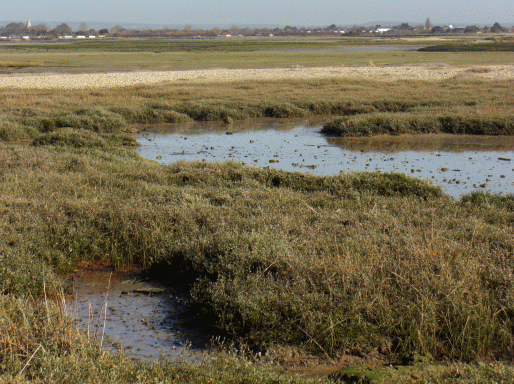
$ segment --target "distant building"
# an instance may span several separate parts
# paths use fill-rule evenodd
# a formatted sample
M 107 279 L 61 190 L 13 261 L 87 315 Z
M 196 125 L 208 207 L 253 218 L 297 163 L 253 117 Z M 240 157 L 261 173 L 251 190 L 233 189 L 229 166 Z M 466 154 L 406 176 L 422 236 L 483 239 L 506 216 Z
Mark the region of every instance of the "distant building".
M 387 32 L 391 30 L 391 28 L 378 28 L 374 31 L 377 33 L 383 33 Z
M 29 29 L 32 27 L 31 23 L 29 19 L 27 19 L 26 28 Z

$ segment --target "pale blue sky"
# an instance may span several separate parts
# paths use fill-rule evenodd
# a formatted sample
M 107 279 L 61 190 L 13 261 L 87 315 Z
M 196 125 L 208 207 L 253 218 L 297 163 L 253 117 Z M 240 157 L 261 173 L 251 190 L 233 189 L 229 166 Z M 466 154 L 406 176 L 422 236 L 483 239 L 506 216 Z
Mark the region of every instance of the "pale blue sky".
M 3 2 L 0 13 L 0 20 L 25 21 L 28 17 L 32 20 L 73 22 L 88 21 L 101 21 L 111 23 L 149 23 L 159 25 L 229 25 L 233 24 L 243 27 L 247 25 L 258 25 L 325 26 L 335 24 L 344 26 L 379 21 L 424 22 L 428 16 L 434 25 L 446 23 L 463 24 L 492 24 L 497 21 L 511 27 L 514 23 L 514 0 L 434 0 L 430 1 L 414 0 L 312 0 L 308 1 L 264 0 L 249 2 L 238 0 L 102 0 L 20 0 Z

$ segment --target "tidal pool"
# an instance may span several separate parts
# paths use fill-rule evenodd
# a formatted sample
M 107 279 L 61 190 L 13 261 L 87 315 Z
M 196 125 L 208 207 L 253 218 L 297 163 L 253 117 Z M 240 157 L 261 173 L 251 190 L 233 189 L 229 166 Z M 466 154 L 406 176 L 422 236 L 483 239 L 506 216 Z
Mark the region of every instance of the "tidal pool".
M 186 127 L 145 127 L 146 131 L 138 134 L 138 153 L 145 158 L 168 164 L 181 160 L 218 162 L 233 161 L 261 168 L 273 168 L 322 175 L 333 175 L 342 172 L 400 172 L 416 178 L 422 178 L 442 187 L 444 191 L 455 198 L 475 190 L 486 190 L 495 193 L 514 193 L 514 138 L 459 135 L 414 135 L 386 136 L 363 138 L 337 138 L 320 134 L 321 125 L 307 122 L 296 122 L 292 128 L 290 123 L 264 121 L 255 123 L 253 128 L 234 126 L 222 129 L 218 124 L 197 124 Z
M 74 298 L 67 308 L 69 313 L 86 333 L 88 338 L 111 350 L 121 350 L 138 359 L 157 359 L 162 355 L 172 359 L 183 353 L 188 353 L 190 358 L 200 358 L 210 338 L 198 329 L 194 330 L 184 326 L 186 321 L 182 312 L 187 297 L 170 286 L 146 280 L 139 275 L 116 273 L 103 270 L 96 270 L 78 274 L 73 278 L 74 290 Z

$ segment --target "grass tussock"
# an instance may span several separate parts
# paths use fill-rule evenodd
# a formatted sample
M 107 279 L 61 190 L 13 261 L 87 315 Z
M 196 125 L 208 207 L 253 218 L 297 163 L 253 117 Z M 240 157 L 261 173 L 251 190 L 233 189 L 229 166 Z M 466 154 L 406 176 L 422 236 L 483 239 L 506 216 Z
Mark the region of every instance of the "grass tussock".
M 130 146 L 134 146 L 138 144 L 134 138 L 124 135 L 107 134 L 99 135 L 87 130 L 81 129 L 64 128 L 57 130 L 44 133 L 35 138 L 30 145 L 37 147 L 44 146 L 64 146 L 78 148 L 98 148 L 105 149 L 123 145 Z
M 418 49 L 418 51 L 423 52 L 510 52 L 514 51 L 514 42 L 506 40 L 505 41 L 497 40 L 492 41 L 484 41 L 471 43 L 464 41 L 453 42 L 442 44 L 423 47 Z
M 23 62 L 3 61 L 0 61 L 0 67 L 15 68 L 23 68 L 38 67 L 42 67 L 46 65 L 46 62 L 37 62 L 33 61 Z

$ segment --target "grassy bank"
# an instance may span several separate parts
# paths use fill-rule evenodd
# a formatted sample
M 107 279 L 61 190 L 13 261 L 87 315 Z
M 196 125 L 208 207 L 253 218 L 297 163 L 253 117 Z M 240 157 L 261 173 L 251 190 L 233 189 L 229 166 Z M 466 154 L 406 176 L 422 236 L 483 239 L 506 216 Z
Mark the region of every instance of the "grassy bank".
M 189 308 L 199 327 L 211 326 L 212 333 L 243 341 L 262 351 L 275 344 L 300 345 L 322 355 L 333 356 L 339 352 L 364 353 L 375 350 L 410 360 L 415 350 L 420 355 L 471 361 L 511 356 L 514 347 L 512 331 L 513 301 L 512 269 L 514 198 L 475 193 L 455 202 L 432 185 L 398 174 L 361 174 L 320 177 L 270 170 L 259 170 L 236 164 L 181 163 L 166 167 L 142 159 L 93 131 L 53 131 L 45 132 L 29 145 L 0 145 L 1 217 L 2 292 L 4 300 L 25 300 L 20 310 L 2 315 L 3 322 L 33 329 L 33 341 L 21 341 L 22 331 L 1 341 L 4 374 L 17 374 L 40 345 L 35 358 L 23 371 L 22 377 L 46 378 L 51 360 L 69 349 L 61 349 L 63 340 L 41 332 L 49 315 L 45 307 L 39 308 L 28 299 L 49 296 L 58 296 L 58 290 L 51 291 L 57 274 L 69 272 L 82 260 L 109 260 L 115 267 L 139 262 L 147 267 L 157 266 L 163 278 L 184 283 L 191 292 Z M 109 356 L 73 350 L 74 341 L 67 342 L 78 366 L 93 361 L 116 365 Z M 20 321 L 25 310 L 33 323 Z M 77 135 L 81 140 L 68 140 L 67 135 Z M 22 345 L 25 353 L 11 352 Z M 38 357 L 44 348 L 46 358 Z M 111 367 L 118 374 L 127 372 Z M 88 370 L 85 375 L 100 374 Z
M 344 117 L 334 118 L 323 126 L 322 132 L 333 135 L 353 137 L 358 136 L 414 134 L 430 134 L 439 133 L 496 136 L 514 135 L 514 116 L 499 116 L 495 114 L 480 115 L 464 114 L 441 115 L 412 113 L 406 114 L 374 113 L 356 117 Z
M 420 52 L 514 52 L 514 39 L 507 37 L 502 38 L 489 38 L 488 41 L 479 41 L 475 42 L 467 41 L 461 41 L 449 42 L 427 46 L 419 49 Z
M 512 102 L 514 98 L 512 81 L 487 81 L 463 77 L 439 82 L 409 81 L 381 82 L 370 80 L 350 80 L 342 79 L 282 81 L 246 81 L 218 84 L 168 84 L 101 90 L 54 90 L 38 91 L 6 90 L 0 105 L 0 139 L 8 141 L 31 139 L 41 133 L 65 127 L 80 128 L 111 135 L 130 130 L 133 123 L 152 124 L 197 121 L 218 121 L 227 122 L 261 117 L 282 118 L 293 118 L 326 115 L 341 117 L 326 125 L 326 130 L 332 133 L 347 134 L 342 129 L 355 134 L 423 132 L 481 133 L 486 134 L 512 134 Z

